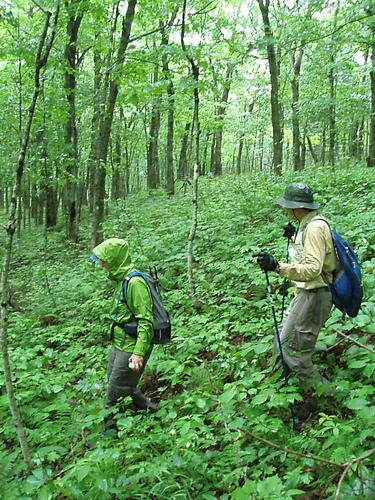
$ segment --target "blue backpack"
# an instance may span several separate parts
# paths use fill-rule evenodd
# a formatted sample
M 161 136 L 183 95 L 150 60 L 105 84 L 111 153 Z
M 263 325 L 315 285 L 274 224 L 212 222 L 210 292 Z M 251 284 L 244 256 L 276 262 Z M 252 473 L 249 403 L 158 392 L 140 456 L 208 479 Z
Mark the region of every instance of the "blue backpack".
M 336 231 L 331 228 L 327 220 L 322 217 L 316 217 L 311 220 L 323 220 L 330 228 L 335 249 L 338 265 L 333 274 L 333 283 L 329 285 L 331 290 L 333 304 L 345 314 L 354 318 L 358 314 L 363 296 L 363 289 L 361 283 L 361 272 L 358 258 L 350 244 Z

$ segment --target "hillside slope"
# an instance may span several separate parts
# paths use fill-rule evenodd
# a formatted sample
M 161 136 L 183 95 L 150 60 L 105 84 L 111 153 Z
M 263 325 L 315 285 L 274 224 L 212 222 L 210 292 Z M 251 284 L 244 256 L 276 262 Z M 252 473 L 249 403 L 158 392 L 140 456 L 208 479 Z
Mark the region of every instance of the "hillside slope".
M 374 354 L 339 337 L 335 330 L 346 332 L 364 344 L 371 344 L 375 330 L 375 273 L 374 170 L 343 167 L 334 174 L 323 170 L 305 171 L 303 180 L 312 185 L 328 219 L 355 247 L 362 261 L 365 301 L 356 319 L 345 319 L 335 310 L 319 338 L 315 362 L 337 389 L 335 397 L 317 396 L 318 405 L 297 434 L 291 430 L 289 404 L 294 401 L 301 406 L 301 396 L 295 386 L 282 387 L 282 382 L 270 376 L 273 322 L 266 294 L 264 276 L 251 257 L 254 251 L 265 248 L 281 260 L 286 249 L 281 229 L 288 219 L 274 201 L 294 177 L 244 176 L 200 180 L 198 232 L 194 247 L 194 277 L 201 306 L 198 311 L 191 306 L 186 277 L 186 247 L 191 215 L 190 196 L 179 191 L 175 197 L 135 195 L 112 207 L 104 228 L 106 237 L 119 236 L 129 240 L 137 267 L 147 271 L 149 264 L 158 268 L 165 298 L 173 319 L 174 340 L 166 348 L 156 347 L 143 379 L 143 388 L 161 407 L 155 416 L 136 415 L 128 405 L 118 417 L 119 439 L 100 436 L 106 412 L 103 408 L 109 320 L 108 314 L 112 301 L 111 284 L 100 271 L 93 272 L 88 261 L 88 225 L 82 227 L 82 241 L 77 245 L 67 242 L 62 232 L 50 232 L 46 239 L 36 227 L 25 231 L 13 259 L 12 272 L 13 306 L 9 339 L 15 386 L 36 467 L 32 475 L 26 476 L 3 388 L 0 398 L 0 418 L 5 424 L 0 431 L 0 494 L 3 499 L 28 498 L 153 498 L 246 499 L 331 498 L 344 468 L 338 466 L 373 449 L 373 394 Z M 370 498 L 375 488 L 367 460 L 363 460 L 357 471 L 349 469 L 341 488 L 343 498 Z M 271 277 L 279 315 L 281 278 Z M 319 458 L 305 458 L 306 453 Z

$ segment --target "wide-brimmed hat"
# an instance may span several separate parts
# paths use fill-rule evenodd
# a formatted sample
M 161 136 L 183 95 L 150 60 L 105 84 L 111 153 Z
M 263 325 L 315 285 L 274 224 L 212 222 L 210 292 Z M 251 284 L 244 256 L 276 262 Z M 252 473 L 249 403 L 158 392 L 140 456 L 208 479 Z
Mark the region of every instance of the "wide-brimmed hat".
M 297 208 L 316 209 L 320 207 L 320 204 L 314 201 L 312 189 L 304 183 L 292 183 L 287 185 L 283 196 L 278 198 L 277 201 L 278 204 L 285 208 L 295 209 Z

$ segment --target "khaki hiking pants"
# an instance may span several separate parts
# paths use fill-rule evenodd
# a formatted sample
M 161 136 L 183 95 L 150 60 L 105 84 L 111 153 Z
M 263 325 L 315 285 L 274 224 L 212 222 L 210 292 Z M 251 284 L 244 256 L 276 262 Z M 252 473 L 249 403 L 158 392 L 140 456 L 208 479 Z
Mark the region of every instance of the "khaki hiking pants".
M 303 385 L 310 386 L 317 382 L 329 383 L 322 377 L 312 363 L 312 358 L 320 329 L 324 325 L 330 314 L 332 306 L 332 300 L 331 293 L 328 287 L 323 287 L 312 290 L 297 289 L 296 294 L 292 300 L 285 316 L 280 335 L 281 342 L 284 359 L 290 370 L 299 374 L 300 381 Z M 274 352 L 278 354 L 279 350 L 275 338 Z
M 108 386 L 108 396 L 106 404 L 106 407 L 110 407 L 116 404 L 117 400 L 122 397 L 131 396 L 131 397 L 136 408 L 141 409 L 147 409 L 150 403 L 150 401 L 137 386 L 151 353 L 150 351 L 144 358 L 144 363 L 143 368 L 139 373 L 129 368 L 129 359 L 132 353 L 120 351 L 113 347 L 109 355 L 107 370 Z

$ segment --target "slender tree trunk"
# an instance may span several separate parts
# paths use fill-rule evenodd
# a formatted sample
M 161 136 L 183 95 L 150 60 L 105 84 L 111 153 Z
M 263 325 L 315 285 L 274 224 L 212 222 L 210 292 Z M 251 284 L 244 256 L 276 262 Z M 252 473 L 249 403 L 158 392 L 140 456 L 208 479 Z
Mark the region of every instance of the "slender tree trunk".
M 121 166 L 121 137 L 119 132 L 117 132 L 115 138 L 115 144 L 113 156 L 111 187 L 111 199 L 116 200 L 121 197 L 124 190 L 122 185 Z
M 180 180 L 187 178 L 188 174 L 187 156 L 189 136 L 190 135 L 191 123 L 187 122 L 185 126 L 184 132 L 182 138 L 177 174 L 177 178 Z
M 16 228 L 16 222 L 17 200 L 20 195 L 25 162 L 26 153 L 28 148 L 30 133 L 37 101 L 40 91 L 40 81 L 41 71 L 47 63 L 50 51 L 54 40 L 59 10 L 59 2 L 57 2 L 56 10 L 51 35 L 46 43 L 50 23 L 51 13 L 45 11 L 45 24 L 40 38 L 35 60 L 34 86 L 33 93 L 27 115 L 16 171 L 15 181 L 10 203 L 8 222 L 6 230 L 6 234 L 0 280 L 1 290 L 0 338 L 3 363 L 4 379 L 11 412 L 25 462 L 30 471 L 33 466 L 25 433 L 14 392 L 8 348 L 7 330 L 8 326 L 9 287 L 8 278 L 10 268 L 13 238 Z
M 315 154 L 314 148 L 312 144 L 311 140 L 309 136 L 306 136 L 306 138 L 308 145 L 309 150 L 315 164 L 316 164 L 319 162 L 316 152 Z
M 262 16 L 267 47 L 267 54 L 269 66 L 271 89 L 271 108 L 273 135 L 273 158 L 272 162 L 274 173 L 277 175 L 281 175 L 282 171 L 283 136 L 281 118 L 281 106 L 279 100 L 279 80 L 278 82 L 279 68 L 275 48 L 273 41 L 274 38 L 270 23 L 269 14 L 270 0 L 258 0 L 258 2 Z
M 160 186 L 160 182 L 159 157 L 158 146 L 160 126 L 161 122 L 160 113 L 160 108 L 161 100 L 159 95 L 152 107 L 149 137 L 149 143 L 147 153 L 147 185 L 148 189 L 154 189 Z M 159 79 L 159 72 L 158 63 L 156 63 L 154 71 L 154 83 L 157 83 Z
M 321 147 L 321 161 L 322 165 L 325 165 L 326 157 L 326 127 L 324 127 L 322 132 Z
M 68 111 L 65 126 L 65 139 L 66 161 L 65 170 L 66 180 L 64 205 L 66 211 L 67 235 L 69 239 L 76 241 L 78 237 L 77 212 L 77 195 L 78 173 L 78 143 L 76 119 L 76 98 L 75 100 L 76 88 L 77 54 L 77 45 L 78 33 L 83 17 L 82 10 L 79 9 L 81 0 L 65 0 L 65 7 L 68 14 L 68 21 L 66 30 L 68 37 L 68 41 L 64 52 L 66 64 L 66 68 L 64 78 L 64 88 L 67 101 Z
M 371 101 L 371 115 L 370 122 L 369 145 L 367 163 L 369 167 L 375 167 L 375 22 L 371 22 L 371 33 L 373 41 L 371 45 L 371 62 L 370 79 Z M 374 15 L 375 9 L 371 9 L 371 13 Z
M 160 24 L 162 31 L 162 42 L 161 44 L 163 48 L 162 59 L 162 66 L 164 79 L 168 82 L 167 85 L 168 113 L 167 124 L 167 134 L 166 157 L 166 191 L 167 195 L 171 195 L 175 194 L 173 161 L 174 157 L 174 101 L 175 103 L 174 94 L 174 87 L 172 77 L 169 68 L 168 56 L 166 50 L 169 43 L 169 31 L 166 30 L 166 26 L 161 23 Z M 171 19 L 168 24 L 169 26 L 173 23 L 177 13 L 176 10 L 172 15 Z
M 239 140 L 239 144 L 236 162 L 236 174 L 239 175 L 240 175 L 242 170 L 241 171 L 242 158 L 243 148 L 245 136 L 245 132 L 244 134 L 243 132 Z
M 334 55 L 331 53 L 330 60 L 331 65 L 328 76 L 329 82 L 329 94 L 330 98 L 329 113 L 329 143 L 328 160 L 330 165 L 333 166 L 335 165 L 335 156 L 336 134 L 336 118 L 335 95 L 335 79 L 333 67 L 334 63 Z
M 292 117 L 293 139 L 293 167 L 296 172 L 302 169 L 301 154 L 300 126 L 299 117 L 299 82 L 303 53 L 304 49 L 302 47 L 293 52 L 292 56 L 293 72 L 293 76 L 291 84 L 292 88 Z
M 301 147 L 301 169 L 304 170 L 306 163 L 306 128 L 305 128 L 303 133 L 303 137 Z
M 129 0 L 125 17 L 122 23 L 122 32 L 113 77 L 110 82 L 107 100 L 100 122 L 98 134 L 97 167 L 95 178 L 94 197 L 93 211 L 92 234 L 91 238 L 92 246 L 95 246 L 102 241 L 103 235 L 101 225 L 104 219 L 104 208 L 106 172 L 105 167 L 107 159 L 109 140 L 112 125 L 114 110 L 119 90 L 118 81 L 118 72 L 123 65 L 126 51 L 129 41 L 131 29 L 134 17 L 137 0 Z
M 222 139 L 223 135 L 224 119 L 230 91 L 231 82 L 234 66 L 228 63 L 225 79 L 224 86 L 221 97 L 220 101 L 217 105 L 215 109 L 215 133 L 213 157 L 212 167 L 212 171 L 215 176 L 222 175 Z
M 199 302 L 197 298 L 193 274 L 193 244 L 196 233 L 198 217 L 198 183 L 200 167 L 200 149 L 199 144 L 200 134 L 199 111 L 199 68 L 195 61 L 187 52 L 184 40 L 186 8 L 186 0 L 183 0 L 183 16 L 181 34 L 181 44 L 187 58 L 190 63 L 192 75 L 195 83 L 194 90 L 194 103 L 193 124 L 194 164 L 192 190 L 192 223 L 188 238 L 187 265 L 187 269 L 189 288 L 192 301 L 194 306 L 198 308 Z

